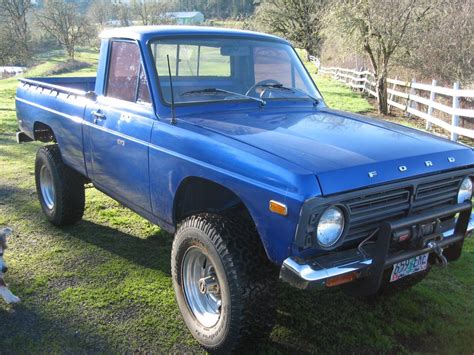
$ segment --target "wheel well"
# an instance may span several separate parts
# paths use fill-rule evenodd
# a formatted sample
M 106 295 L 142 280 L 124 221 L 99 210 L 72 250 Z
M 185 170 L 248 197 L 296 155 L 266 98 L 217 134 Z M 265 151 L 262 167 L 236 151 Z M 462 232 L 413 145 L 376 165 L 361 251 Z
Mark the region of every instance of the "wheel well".
M 53 131 L 51 127 L 41 122 L 36 121 L 38 122 L 35 122 L 33 127 L 34 139 L 43 142 L 47 143 L 48 142 L 56 142 L 56 139 Z
M 193 214 L 203 212 L 220 212 L 234 208 L 241 210 L 247 217 L 251 219 L 249 212 L 238 196 L 230 190 L 223 186 L 212 181 L 196 177 L 191 177 L 185 179 L 178 188 L 174 202 L 174 211 L 173 216 L 175 224 Z

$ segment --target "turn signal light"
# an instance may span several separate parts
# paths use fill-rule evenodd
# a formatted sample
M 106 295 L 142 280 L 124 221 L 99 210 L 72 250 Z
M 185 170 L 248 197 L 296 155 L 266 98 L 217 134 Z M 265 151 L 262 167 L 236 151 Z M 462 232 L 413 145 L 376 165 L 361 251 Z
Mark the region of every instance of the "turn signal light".
M 269 210 L 274 213 L 285 216 L 287 216 L 288 212 L 287 206 L 285 204 L 272 200 L 270 200 L 269 205 Z
M 336 286 L 353 281 L 357 279 L 358 275 L 357 271 L 349 273 L 348 273 L 330 278 L 326 280 L 326 287 L 332 287 Z

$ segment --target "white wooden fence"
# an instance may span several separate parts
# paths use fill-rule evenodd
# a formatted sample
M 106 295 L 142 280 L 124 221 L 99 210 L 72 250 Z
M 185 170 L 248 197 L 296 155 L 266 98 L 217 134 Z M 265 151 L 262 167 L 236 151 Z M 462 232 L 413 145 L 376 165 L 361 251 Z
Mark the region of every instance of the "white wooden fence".
M 399 109 L 410 115 L 416 116 L 425 120 L 427 129 L 431 129 L 432 124 L 436 125 L 450 132 L 452 140 L 457 141 L 459 135 L 474 139 L 474 130 L 460 126 L 460 117 L 464 117 L 474 122 L 474 108 L 461 108 L 460 103 L 463 98 L 474 98 L 474 90 L 466 90 L 460 89 L 459 83 L 455 83 L 452 88 L 437 86 L 436 80 L 432 81 L 431 85 L 419 83 L 415 81 L 408 82 L 396 79 L 388 79 L 388 105 Z M 361 71 L 332 67 L 325 67 L 319 66 L 319 73 L 332 75 L 335 79 L 340 81 L 351 87 L 374 97 L 378 96 L 375 90 L 375 79 L 373 74 L 369 71 Z M 444 117 L 450 117 L 450 123 L 440 118 L 435 116 L 435 110 L 445 113 Z M 444 103 L 436 100 L 437 96 L 444 99 Z M 446 101 L 452 102 L 451 106 L 446 105 Z
M 24 72 L 26 69 L 25 67 L 11 66 L 0 66 L 0 78 L 7 77 L 11 76 L 18 75 Z

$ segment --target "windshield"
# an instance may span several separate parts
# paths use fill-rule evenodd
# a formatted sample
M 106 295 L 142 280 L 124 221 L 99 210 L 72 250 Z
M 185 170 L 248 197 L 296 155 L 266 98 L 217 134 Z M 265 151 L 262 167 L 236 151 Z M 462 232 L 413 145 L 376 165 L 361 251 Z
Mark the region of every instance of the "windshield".
M 193 103 L 230 100 L 253 100 L 261 102 L 274 99 L 284 100 L 289 99 L 313 100 L 321 98 L 314 84 L 308 75 L 292 47 L 286 44 L 272 41 L 214 37 L 206 38 L 178 38 L 158 40 L 151 43 L 151 48 L 158 75 L 163 98 L 167 103 L 171 103 L 171 94 L 167 59 L 169 58 L 175 103 Z

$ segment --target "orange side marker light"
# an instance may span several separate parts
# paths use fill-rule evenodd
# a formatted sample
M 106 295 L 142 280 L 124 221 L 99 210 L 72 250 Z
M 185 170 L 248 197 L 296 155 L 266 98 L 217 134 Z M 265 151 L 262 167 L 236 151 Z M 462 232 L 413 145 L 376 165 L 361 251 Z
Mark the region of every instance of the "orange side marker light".
M 358 278 L 358 272 L 356 271 L 354 272 L 348 273 L 333 277 L 327 279 L 326 283 L 326 287 L 332 287 L 336 286 L 353 281 Z
M 274 213 L 284 216 L 287 216 L 288 214 L 288 210 L 286 205 L 282 203 L 272 200 L 270 200 L 269 205 L 269 210 Z

